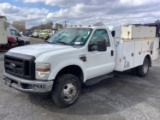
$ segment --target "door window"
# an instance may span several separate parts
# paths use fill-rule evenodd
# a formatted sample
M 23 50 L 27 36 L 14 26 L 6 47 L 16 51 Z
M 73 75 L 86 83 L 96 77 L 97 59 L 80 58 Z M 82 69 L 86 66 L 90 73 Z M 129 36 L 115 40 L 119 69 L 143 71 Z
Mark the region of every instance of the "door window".
M 21 36 L 20 35 L 16 30 L 10 29 L 11 36 L 12 35 L 17 36 Z
M 111 46 L 110 45 L 110 42 L 109 37 L 107 31 L 108 30 L 103 29 L 99 29 L 95 31 L 92 36 L 89 44 L 95 45 L 96 48 L 97 41 L 100 39 L 105 39 L 107 47 Z

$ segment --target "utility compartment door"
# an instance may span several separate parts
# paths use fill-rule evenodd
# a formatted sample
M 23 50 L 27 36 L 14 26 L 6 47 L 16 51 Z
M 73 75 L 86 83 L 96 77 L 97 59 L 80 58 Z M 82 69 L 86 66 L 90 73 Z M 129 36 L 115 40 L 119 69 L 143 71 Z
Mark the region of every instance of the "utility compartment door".
M 123 46 L 123 59 L 122 57 L 123 61 L 123 70 L 127 70 L 134 67 L 134 41 L 130 41 L 132 40 L 128 41 L 124 41 Z
M 142 50 L 142 48 L 143 40 L 139 39 L 135 40 L 135 47 L 134 52 L 135 50 L 134 55 L 134 67 L 136 67 L 143 64 L 144 55 L 142 54 L 144 54 Z
M 116 66 L 115 70 L 118 71 L 122 71 L 127 70 L 134 67 L 134 41 L 132 40 L 121 40 L 120 38 L 116 38 L 118 39 L 115 39 L 116 49 L 116 54 L 117 52 L 116 59 Z
M 153 41 L 153 49 L 152 60 L 156 60 L 158 58 L 159 54 L 159 48 L 158 50 L 159 46 L 159 38 L 154 38 Z

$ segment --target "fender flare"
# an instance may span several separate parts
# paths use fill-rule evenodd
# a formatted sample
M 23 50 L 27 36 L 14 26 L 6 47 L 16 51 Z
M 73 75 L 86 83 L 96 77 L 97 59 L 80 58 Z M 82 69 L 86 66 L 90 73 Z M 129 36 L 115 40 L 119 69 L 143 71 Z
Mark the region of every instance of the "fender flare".
M 51 72 L 48 78 L 48 80 L 54 80 L 60 71 L 64 68 L 70 66 L 75 65 L 81 68 L 83 74 L 84 80 L 83 78 L 83 82 L 87 77 L 86 73 L 84 69 L 84 66 L 81 62 L 73 60 L 68 60 L 64 62 L 57 65 L 55 66 L 57 67 L 53 67 L 51 70 Z

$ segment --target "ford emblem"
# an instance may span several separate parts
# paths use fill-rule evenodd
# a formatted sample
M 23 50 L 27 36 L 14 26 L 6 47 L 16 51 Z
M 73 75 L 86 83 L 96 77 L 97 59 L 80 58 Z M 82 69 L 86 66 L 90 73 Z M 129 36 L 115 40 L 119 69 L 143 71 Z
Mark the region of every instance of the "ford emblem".
M 17 66 L 13 63 L 9 63 L 11 64 L 9 66 L 11 70 L 12 68 L 12 70 Z

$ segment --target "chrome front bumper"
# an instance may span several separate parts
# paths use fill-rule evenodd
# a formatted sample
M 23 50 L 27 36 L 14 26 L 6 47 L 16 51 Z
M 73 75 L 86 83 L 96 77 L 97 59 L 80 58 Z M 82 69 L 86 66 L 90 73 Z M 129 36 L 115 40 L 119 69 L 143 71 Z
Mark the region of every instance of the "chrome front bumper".
M 16 89 L 24 92 L 37 93 L 46 93 L 51 91 L 52 90 L 53 82 L 54 81 L 48 81 L 28 80 L 22 78 L 16 77 L 5 72 L 3 73 L 4 75 L 5 84 L 10 87 L 12 87 Z

